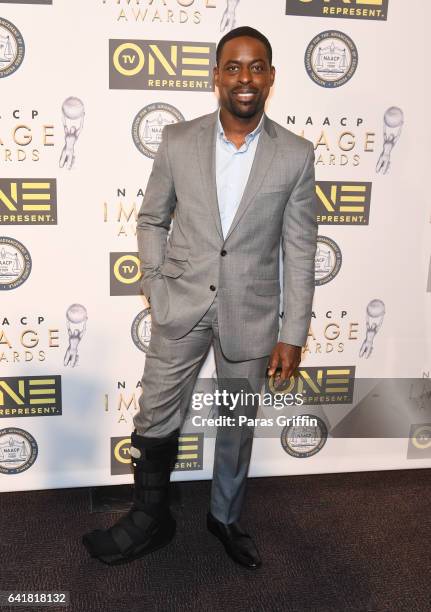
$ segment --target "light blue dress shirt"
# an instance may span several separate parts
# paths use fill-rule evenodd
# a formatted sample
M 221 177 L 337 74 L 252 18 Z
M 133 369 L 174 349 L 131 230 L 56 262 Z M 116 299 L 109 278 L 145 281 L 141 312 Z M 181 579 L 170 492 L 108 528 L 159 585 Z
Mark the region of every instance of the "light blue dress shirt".
M 255 129 L 246 136 L 245 141 L 239 149 L 231 141 L 226 138 L 220 119 L 219 111 L 217 125 L 216 152 L 216 179 L 218 203 L 223 235 L 225 239 L 243 195 L 249 176 L 263 124 L 264 114 Z

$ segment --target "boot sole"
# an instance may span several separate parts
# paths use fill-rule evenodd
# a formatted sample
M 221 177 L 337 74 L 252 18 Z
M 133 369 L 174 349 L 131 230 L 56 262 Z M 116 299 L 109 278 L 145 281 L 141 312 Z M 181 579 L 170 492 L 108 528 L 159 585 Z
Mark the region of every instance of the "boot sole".
M 123 554 L 119 553 L 115 555 L 98 555 L 94 553 L 89 542 L 85 536 L 83 536 L 82 541 L 83 545 L 85 546 L 91 557 L 96 559 L 107 565 L 119 565 L 129 563 L 166 546 L 171 542 L 175 535 L 176 531 L 176 522 L 174 519 L 171 524 L 165 528 L 163 532 L 159 532 L 151 539 L 149 543 L 140 545 L 132 554 L 125 556 Z

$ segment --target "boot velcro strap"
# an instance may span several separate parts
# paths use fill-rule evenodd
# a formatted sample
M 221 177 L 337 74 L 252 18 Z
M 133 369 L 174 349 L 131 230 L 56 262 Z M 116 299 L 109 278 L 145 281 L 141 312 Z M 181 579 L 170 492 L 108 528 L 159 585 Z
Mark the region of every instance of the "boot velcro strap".
M 133 540 L 126 529 L 115 524 L 110 530 L 112 538 L 119 549 L 121 553 L 125 554 L 130 549 L 131 549 L 134 544 Z
M 136 510 L 131 514 L 131 518 L 134 524 L 142 530 L 148 529 L 154 522 L 154 518 L 150 516 L 144 512 L 140 510 Z
M 151 504 L 161 504 L 168 500 L 168 493 L 166 489 L 160 487 L 152 489 L 146 488 L 145 490 L 137 492 L 135 496 L 138 503 Z
M 146 514 L 151 517 L 158 522 L 162 521 L 171 516 L 169 508 L 167 505 L 163 505 L 156 503 L 151 504 L 147 503 L 140 503 L 139 500 L 134 500 L 134 504 L 133 507 L 137 510 L 142 511 Z
M 145 453 L 143 458 L 150 460 L 162 461 L 174 454 L 176 455 L 178 448 L 178 440 L 174 441 L 171 441 L 167 444 L 155 448 L 145 449 Z
M 169 458 L 166 458 L 162 461 L 158 460 L 140 459 L 134 461 L 138 470 L 147 473 L 157 472 L 168 467 L 169 462 Z
M 169 484 L 170 479 L 170 475 L 165 472 L 149 472 L 151 473 L 143 472 L 137 472 L 136 477 L 136 482 L 141 485 L 145 487 L 164 487 Z
M 136 512 L 132 512 L 119 520 L 110 530 L 113 539 L 117 545 L 120 551 L 124 554 L 138 544 L 145 542 L 151 534 L 146 532 L 146 529 L 155 521 L 148 516 L 149 521 L 147 522 L 146 527 L 141 528 L 137 526 L 131 517 Z M 140 521 L 144 524 L 142 517 L 140 517 Z M 143 512 L 139 512 L 139 514 L 144 514 Z

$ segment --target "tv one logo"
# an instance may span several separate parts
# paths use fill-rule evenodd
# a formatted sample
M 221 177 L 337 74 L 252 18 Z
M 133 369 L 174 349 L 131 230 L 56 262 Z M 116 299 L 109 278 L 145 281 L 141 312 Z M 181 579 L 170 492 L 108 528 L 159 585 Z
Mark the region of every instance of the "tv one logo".
M 316 209 L 316 219 L 319 224 L 328 225 L 368 225 L 369 221 L 371 198 L 372 182 L 354 182 L 316 181 L 316 197 L 315 201 Z
M 322 17 L 362 19 L 387 21 L 388 6 L 389 0 L 286 0 L 286 15 Z
M 151 90 L 213 91 L 212 71 L 215 64 L 215 43 L 174 41 L 119 40 L 112 38 L 109 42 L 110 65 L 109 80 L 109 89 Z
M 330 402 L 334 404 L 344 403 L 348 404 L 352 403 L 353 399 L 356 366 L 321 367 L 315 366 L 305 368 L 299 368 L 297 374 L 286 380 L 282 379 L 280 370 L 266 382 L 268 391 L 274 394 L 299 393 L 302 395 L 303 405 L 309 405 Z
M 57 204 L 56 179 L 0 179 L 0 224 L 9 225 L 44 225 L 57 224 Z
M 140 295 L 140 282 L 142 275 L 140 271 L 140 262 L 138 252 L 114 252 L 110 254 L 110 296 L 135 295 Z
M 192 434 L 186 433 L 181 433 L 179 439 L 178 454 L 175 462 L 174 471 L 190 471 L 203 469 L 203 457 L 204 437 L 203 433 Z M 131 441 L 130 437 L 111 437 L 111 475 L 130 474 L 131 470 L 130 466 L 131 462 L 130 449 Z
M 35 376 L 5 377 L 0 378 L 0 418 L 32 417 L 43 416 L 57 416 L 62 414 L 61 376 L 57 375 L 51 376 Z

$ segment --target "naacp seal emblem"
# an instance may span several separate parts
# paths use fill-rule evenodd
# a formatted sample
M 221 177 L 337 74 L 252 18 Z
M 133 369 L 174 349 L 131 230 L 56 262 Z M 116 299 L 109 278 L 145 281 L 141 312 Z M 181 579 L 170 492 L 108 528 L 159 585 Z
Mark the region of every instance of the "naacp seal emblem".
M 358 63 L 358 52 L 355 44 L 351 38 L 344 33 L 339 31 L 329 30 L 318 34 L 309 44 L 306 50 L 305 57 L 305 67 L 310 78 L 317 84 L 323 87 L 333 88 L 342 86 L 352 78 L 356 70 Z
M 6 77 L 11 75 L 19 68 L 23 61 L 25 52 L 25 47 L 24 40 L 20 32 L 12 22 L 0 17 L 0 78 Z
M 326 236 L 317 236 L 317 246 L 315 258 L 315 285 L 317 286 L 325 284 L 333 280 L 340 270 L 342 262 L 342 254 L 340 248 L 334 240 Z
M 306 415 L 309 419 L 311 425 L 302 426 L 292 425 L 288 425 L 283 428 L 281 435 L 281 444 L 286 453 L 296 458 L 307 458 L 316 454 L 322 449 L 326 442 L 328 435 L 327 427 L 322 419 L 314 415 Z
M 35 439 L 30 433 L 22 429 L 12 427 L 0 429 L 0 473 L 10 475 L 20 473 L 30 468 L 36 460 L 38 453 L 38 447 Z
M 0 236 L 0 290 L 8 290 L 15 289 L 26 281 L 31 271 L 32 263 L 30 254 L 26 247 L 20 242 L 10 237 Z
M 147 308 L 138 313 L 138 314 L 133 321 L 131 328 L 131 334 L 133 342 L 138 349 L 146 353 L 148 349 L 151 336 L 151 308 Z
M 139 151 L 148 157 L 154 158 L 162 139 L 162 133 L 163 129 L 166 125 L 175 123 L 186 120 L 177 108 L 165 103 L 153 103 L 141 109 L 136 116 L 133 122 L 132 129 L 132 136 L 135 144 Z

